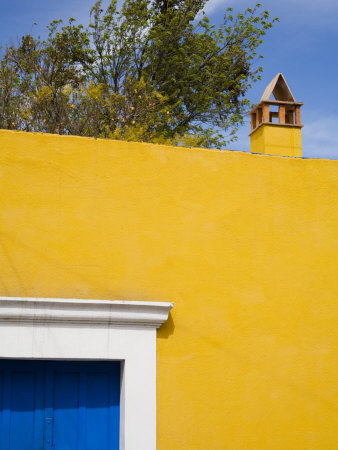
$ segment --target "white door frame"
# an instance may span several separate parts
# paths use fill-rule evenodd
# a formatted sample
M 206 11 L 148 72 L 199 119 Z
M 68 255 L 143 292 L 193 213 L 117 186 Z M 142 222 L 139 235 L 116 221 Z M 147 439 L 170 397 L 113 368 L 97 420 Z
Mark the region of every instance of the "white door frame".
M 120 450 L 156 450 L 156 329 L 166 320 L 173 303 L 71 299 L 40 298 L 0 297 L 0 358 L 27 359 L 92 360 L 121 360 L 120 438 Z

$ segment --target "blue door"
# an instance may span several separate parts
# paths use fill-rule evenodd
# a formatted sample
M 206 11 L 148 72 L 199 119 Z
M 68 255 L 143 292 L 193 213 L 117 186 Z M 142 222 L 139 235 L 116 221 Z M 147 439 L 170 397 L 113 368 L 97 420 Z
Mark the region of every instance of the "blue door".
M 7 360 L 0 360 L 0 450 L 119 450 L 119 410 L 120 388 L 120 362 L 88 362 L 84 361 L 72 362 L 49 361 Z

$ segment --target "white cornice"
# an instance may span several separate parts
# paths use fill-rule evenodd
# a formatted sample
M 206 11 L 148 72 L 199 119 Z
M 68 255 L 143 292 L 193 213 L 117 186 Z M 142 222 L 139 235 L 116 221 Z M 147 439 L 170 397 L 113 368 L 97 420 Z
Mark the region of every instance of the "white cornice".
M 39 324 L 53 323 L 106 324 L 120 326 L 133 326 L 154 327 L 158 328 L 163 322 L 167 320 L 170 309 L 173 307 L 173 303 L 161 302 L 152 302 L 130 301 L 69 299 L 45 298 L 5 297 L 0 297 L 0 323 L 9 322 L 21 322 Z

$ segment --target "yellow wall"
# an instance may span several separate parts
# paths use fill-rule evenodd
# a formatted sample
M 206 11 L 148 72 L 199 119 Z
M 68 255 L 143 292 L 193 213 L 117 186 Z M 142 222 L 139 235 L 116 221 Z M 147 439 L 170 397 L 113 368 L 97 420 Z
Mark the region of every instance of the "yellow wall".
M 189 149 L 72 137 L 0 131 L 0 295 L 173 301 L 175 305 L 168 322 L 158 331 L 158 450 L 309 450 L 338 448 L 335 433 L 337 410 L 334 386 L 335 370 L 334 310 L 337 299 L 337 187 L 338 161 L 270 157 L 237 152 Z
M 259 153 L 271 155 L 289 156 L 302 157 L 302 151 L 301 128 L 297 128 L 283 125 L 276 125 L 262 124 L 250 135 L 251 141 L 251 153 Z

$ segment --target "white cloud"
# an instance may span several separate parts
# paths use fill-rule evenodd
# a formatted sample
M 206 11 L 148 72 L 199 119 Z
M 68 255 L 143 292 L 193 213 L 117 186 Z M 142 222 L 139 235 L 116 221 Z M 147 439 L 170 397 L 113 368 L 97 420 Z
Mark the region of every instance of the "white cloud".
M 317 29 L 329 29 L 333 31 L 337 31 L 338 0 L 284 0 L 281 2 L 276 2 L 276 0 L 266 0 L 262 1 L 263 9 L 269 10 L 272 16 L 278 16 L 282 23 L 288 23 L 294 26 L 307 24 Z M 233 7 L 237 10 L 243 10 L 249 7 L 253 7 L 256 1 L 250 0 L 209 0 L 205 5 L 204 10 L 207 15 L 214 15 L 225 12 L 225 8 L 229 6 Z
M 306 124 L 302 130 L 303 144 L 303 156 L 306 157 L 321 158 L 338 159 L 338 116 L 331 115 L 330 117 L 322 118 Z
M 209 0 L 205 6 L 204 8 L 204 12 L 208 15 L 213 14 L 217 10 L 220 8 L 225 6 L 228 2 L 225 0 Z

